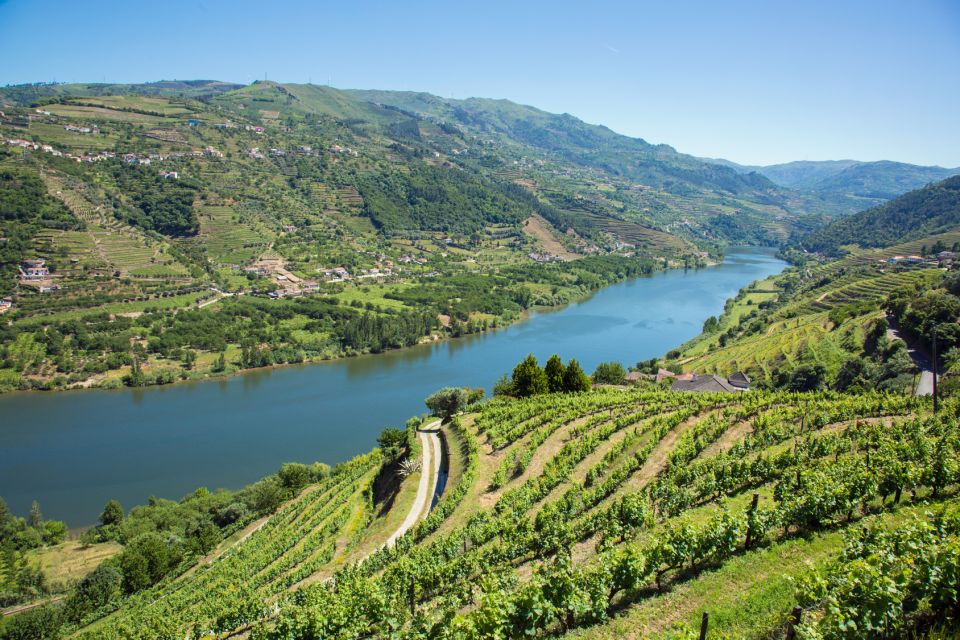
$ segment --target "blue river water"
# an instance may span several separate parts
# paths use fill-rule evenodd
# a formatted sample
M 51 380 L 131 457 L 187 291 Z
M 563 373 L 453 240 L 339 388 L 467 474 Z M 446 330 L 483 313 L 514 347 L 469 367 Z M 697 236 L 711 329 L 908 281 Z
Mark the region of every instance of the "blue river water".
M 287 461 L 338 463 L 371 449 L 384 426 L 400 426 L 409 416 L 424 413 L 423 397 L 446 385 L 490 386 L 529 352 L 543 361 L 552 354 L 578 359 L 589 374 L 599 362 L 615 360 L 627 365 L 658 356 L 698 334 L 706 317 L 721 313 L 726 300 L 750 282 L 780 272 L 786 265 L 768 249 L 734 248 L 719 266 L 696 270 L 672 270 L 610 286 L 583 301 L 559 309 L 532 313 L 521 324 L 483 334 L 374 355 L 306 365 L 251 372 L 229 378 L 138 390 L 97 390 L 56 393 L 20 393 L 0 397 L 0 494 L 15 513 L 25 514 L 37 499 L 46 518 L 64 519 L 72 526 L 91 524 L 109 499 L 118 498 L 125 508 L 144 503 L 149 496 L 177 499 L 200 486 L 238 488 L 276 470 Z

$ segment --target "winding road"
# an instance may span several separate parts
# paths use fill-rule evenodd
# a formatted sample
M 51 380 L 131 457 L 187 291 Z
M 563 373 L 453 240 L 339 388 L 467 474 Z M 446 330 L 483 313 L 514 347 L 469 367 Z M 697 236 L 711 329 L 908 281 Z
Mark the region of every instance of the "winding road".
M 914 393 L 915 396 L 933 396 L 933 368 L 930 358 L 924 353 L 918 350 L 915 346 L 900 330 L 892 316 L 887 317 L 889 325 L 887 332 L 887 337 L 892 340 L 897 339 L 901 340 L 906 343 L 908 355 L 921 372 Z
M 418 431 L 422 453 L 421 473 L 417 492 L 411 508 L 402 524 L 386 541 L 385 546 L 390 547 L 428 513 L 433 495 L 431 488 L 436 488 L 441 466 L 442 452 L 439 430 L 440 420 L 431 423 Z

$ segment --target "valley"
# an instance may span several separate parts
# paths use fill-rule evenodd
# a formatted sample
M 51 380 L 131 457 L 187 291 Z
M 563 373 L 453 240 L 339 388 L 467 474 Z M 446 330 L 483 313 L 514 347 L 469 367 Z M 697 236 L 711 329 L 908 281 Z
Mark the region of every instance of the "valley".
M 598 125 L 506 100 L 446 98 L 409 91 L 351 90 L 262 79 L 256 82 L 44 83 L 0 87 L 0 492 L 0 638 L 313 640 L 364 638 L 478 640 L 490 638 L 956 638 L 960 432 L 960 178 L 953 169 L 888 162 L 836 161 L 753 166 L 700 158 Z

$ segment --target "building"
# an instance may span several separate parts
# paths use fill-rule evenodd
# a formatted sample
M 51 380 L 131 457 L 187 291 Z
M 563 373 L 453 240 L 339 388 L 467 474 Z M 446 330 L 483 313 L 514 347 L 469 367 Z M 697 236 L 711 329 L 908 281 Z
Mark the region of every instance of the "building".
M 659 368 L 657 373 L 654 379 L 656 383 L 661 383 L 663 380 L 668 379 L 688 381 L 693 379 L 694 375 L 693 373 L 684 373 L 678 374 L 662 368 Z
M 733 386 L 744 390 L 749 389 L 751 381 L 749 377 L 744 372 L 738 371 L 728 376 L 727 381 Z
M 350 279 L 350 273 L 343 267 L 334 267 L 336 268 L 324 269 L 318 269 L 318 273 L 322 275 L 325 281 L 330 282 L 338 282 L 348 280 Z
M 940 251 L 936 256 L 938 260 L 942 261 L 955 260 L 957 257 L 957 253 L 952 251 Z
M 677 376 L 671 386 L 671 391 L 714 392 L 740 392 L 749 390 L 750 380 L 746 374 L 738 371 L 726 378 L 711 374 L 704 375 L 696 374 L 685 374 L 689 376 L 682 379 Z
M 716 375 L 711 374 L 709 375 L 695 375 L 689 380 L 674 380 L 670 388 L 671 391 L 708 392 L 735 392 L 744 390 L 729 383 L 727 380 Z
M 159 174 L 161 178 L 168 179 L 177 180 L 179 176 L 177 171 L 161 171 Z
M 25 260 L 20 267 L 21 277 L 28 280 L 38 280 L 48 278 L 50 274 L 44 260 L 38 260 Z
M 13 305 L 12 300 L 8 299 L 0 299 L 0 314 L 5 313 L 10 310 L 11 310 Z

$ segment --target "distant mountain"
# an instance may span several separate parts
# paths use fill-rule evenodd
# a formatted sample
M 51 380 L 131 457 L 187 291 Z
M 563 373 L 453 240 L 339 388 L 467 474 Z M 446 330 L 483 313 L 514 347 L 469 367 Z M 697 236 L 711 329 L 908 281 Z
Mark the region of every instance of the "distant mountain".
M 45 99 L 61 98 L 71 96 L 80 96 L 151 95 L 167 97 L 182 97 L 198 99 L 243 88 L 246 85 L 212 80 L 171 80 L 147 83 L 131 84 L 103 83 L 40 83 L 6 86 L 0 93 L 0 102 L 5 101 L 20 104 L 28 104 L 34 102 L 41 102 Z
M 382 91 L 340 90 L 325 86 L 260 81 L 247 85 L 202 80 L 161 82 L 131 85 L 99 84 L 39 84 L 0 88 L 0 105 L 70 104 L 82 110 L 108 104 L 103 98 L 149 96 L 177 101 L 179 105 L 163 107 L 170 113 L 184 110 L 259 124 L 279 136 L 297 130 L 318 132 L 337 130 L 338 145 L 354 149 L 371 146 L 370 159 L 347 172 L 335 171 L 328 178 L 340 188 L 356 189 L 367 204 L 362 211 L 385 233 L 412 232 L 458 227 L 463 220 L 428 212 L 439 200 L 429 198 L 412 207 L 410 193 L 420 191 L 426 183 L 449 182 L 456 176 L 487 194 L 504 191 L 508 200 L 524 202 L 563 235 L 571 230 L 594 241 L 610 243 L 675 245 L 676 238 L 712 246 L 724 243 L 772 244 L 822 225 L 835 208 L 821 198 L 779 186 L 760 173 L 735 169 L 678 152 L 672 147 L 618 134 L 604 126 L 588 124 L 568 114 L 555 114 L 505 100 L 483 99 L 449 100 L 425 93 Z M 173 133 L 167 121 L 159 130 L 142 133 L 149 139 L 170 136 L 183 141 L 206 136 L 199 128 Z M 160 115 L 147 101 L 114 101 L 148 119 Z M 302 168 L 283 167 L 282 171 L 306 176 Z M 488 213 L 497 208 L 498 196 L 491 196 Z M 450 203 L 459 199 L 448 193 L 443 199 Z
M 471 98 L 463 100 L 444 99 L 425 93 L 359 90 L 346 92 L 368 102 L 396 106 L 412 112 L 491 135 L 502 135 L 535 148 L 555 154 L 575 164 L 600 168 L 608 172 L 660 188 L 680 187 L 680 183 L 723 190 L 733 193 L 761 192 L 776 187 L 770 181 L 758 174 L 740 172 L 681 153 L 666 144 L 654 145 L 642 139 L 621 135 L 602 125 L 591 125 L 569 114 L 554 114 L 506 100 Z
M 862 247 L 884 247 L 947 231 L 960 226 L 960 175 L 945 180 L 905 194 L 887 203 L 834 222 L 808 235 L 802 243 L 808 249 L 829 254 L 839 254 L 842 246 L 856 244 Z
M 890 161 L 863 162 L 852 160 L 818 161 L 798 161 L 767 166 L 743 165 L 724 159 L 703 158 L 704 161 L 731 168 L 741 173 L 755 172 L 763 175 L 780 186 L 819 195 L 840 206 L 851 206 L 863 209 L 887 201 L 907 192 L 960 173 L 960 168 L 946 168 L 935 166 L 922 166 Z

